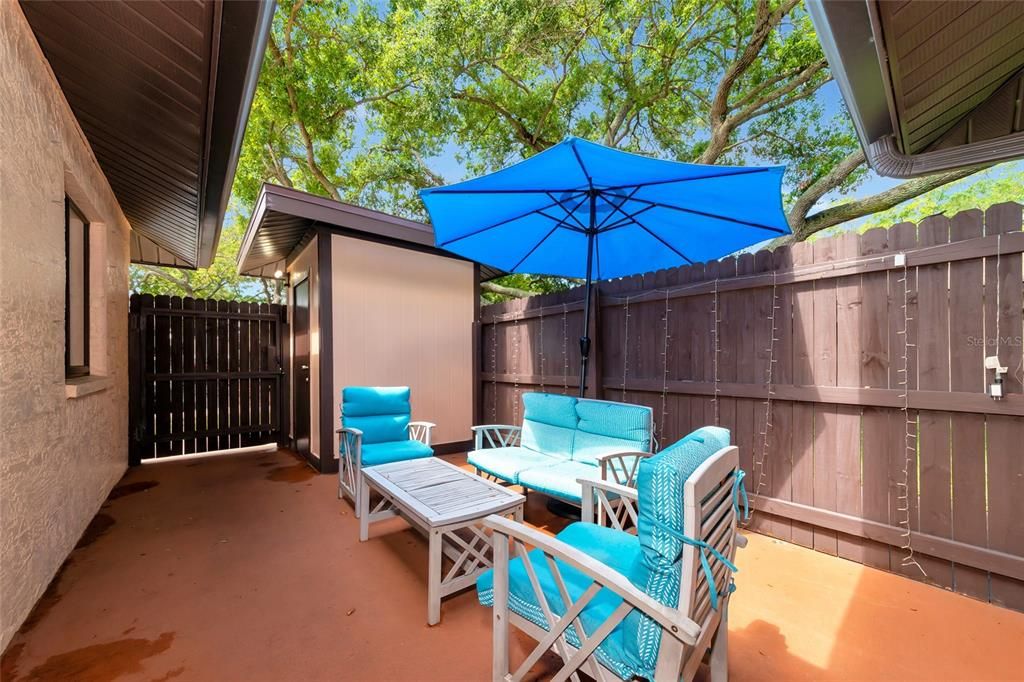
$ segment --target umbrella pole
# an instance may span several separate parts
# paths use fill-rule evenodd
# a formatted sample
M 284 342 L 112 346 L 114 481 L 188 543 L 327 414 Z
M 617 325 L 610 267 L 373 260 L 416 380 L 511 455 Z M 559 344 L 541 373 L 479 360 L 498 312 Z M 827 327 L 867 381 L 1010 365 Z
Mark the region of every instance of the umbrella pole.
M 585 397 L 588 360 L 591 344 L 591 340 L 589 336 L 591 304 L 592 270 L 593 265 L 594 243 L 596 232 L 595 226 L 596 220 L 596 201 L 597 193 L 591 190 L 590 197 L 590 205 L 589 228 L 587 232 L 587 257 L 584 306 L 583 332 L 580 339 L 581 364 L 579 386 L 579 398 Z

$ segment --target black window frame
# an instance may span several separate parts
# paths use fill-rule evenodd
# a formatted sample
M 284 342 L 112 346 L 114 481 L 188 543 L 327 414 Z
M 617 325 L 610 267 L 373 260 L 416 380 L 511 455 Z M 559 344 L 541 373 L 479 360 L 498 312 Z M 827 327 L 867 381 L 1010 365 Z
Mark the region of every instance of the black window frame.
M 65 377 L 69 379 L 90 375 L 89 361 L 90 321 L 89 317 L 90 299 L 89 282 L 90 276 L 89 223 L 79 208 L 66 195 L 65 200 L 65 339 Z M 71 217 L 72 213 L 82 221 L 82 240 L 83 300 L 82 322 L 83 326 L 83 352 L 85 365 L 71 365 L 71 327 L 70 323 L 71 301 L 71 260 L 72 256 L 70 239 L 71 233 Z

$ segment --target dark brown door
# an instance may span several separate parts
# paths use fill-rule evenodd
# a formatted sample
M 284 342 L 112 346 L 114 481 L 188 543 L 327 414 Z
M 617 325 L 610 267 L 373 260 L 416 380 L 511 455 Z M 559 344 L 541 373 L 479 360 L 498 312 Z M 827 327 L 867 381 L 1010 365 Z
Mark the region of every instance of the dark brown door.
M 294 299 L 293 329 L 294 337 L 294 402 L 293 406 L 294 416 L 293 432 L 295 441 L 295 448 L 301 453 L 308 455 L 310 451 L 310 341 L 309 326 L 310 320 L 309 297 L 309 282 L 308 278 L 295 285 L 293 293 Z

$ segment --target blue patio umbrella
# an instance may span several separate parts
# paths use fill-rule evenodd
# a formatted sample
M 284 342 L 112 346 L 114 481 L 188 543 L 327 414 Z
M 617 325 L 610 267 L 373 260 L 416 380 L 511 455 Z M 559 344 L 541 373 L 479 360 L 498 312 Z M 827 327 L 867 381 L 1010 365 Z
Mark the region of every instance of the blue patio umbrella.
M 717 259 L 764 240 L 791 233 L 780 202 L 783 167 L 738 167 L 681 163 L 640 156 L 572 137 L 506 169 L 452 185 L 422 190 L 420 194 L 430 214 L 438 247 L 508 272 L 585 278 L 584 330 L 580 339 L 581 361 L 580 396 L 584 394 L 590 340 L 588 336 L 591 282 Z

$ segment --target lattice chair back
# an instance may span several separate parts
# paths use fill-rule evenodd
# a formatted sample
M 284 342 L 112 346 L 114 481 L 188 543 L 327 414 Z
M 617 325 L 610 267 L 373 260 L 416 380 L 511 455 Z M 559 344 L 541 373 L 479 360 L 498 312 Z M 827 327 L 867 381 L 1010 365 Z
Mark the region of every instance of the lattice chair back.
M 722 640 L 716 644 L 713 657 L 724 657 L 726 646 L 725 621 L 728 603 L 733 587 L 732 577 L 738 536 L 739 499 L 743 475 L 739 467 L 738 449 L 733 445 L 721 449 L 700 464 L 682 483 L 683 498 L 681 528 L 676 519 L 659 522 L 650 537 L 672 546 L 673 553 L 681 546 L 682 555 L 677 609 L 699 626 L 701 633 L 695 646 L 686 646 L 667 637 L 659 651 L 656 679 L 691 679 L 722 624 Z M 645 532 L 644 496 L 640 495 L 639 531 L 642 546 Z M 660 673 L 663 669 L 669 675 L 663 678 Z

